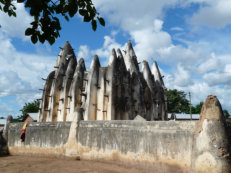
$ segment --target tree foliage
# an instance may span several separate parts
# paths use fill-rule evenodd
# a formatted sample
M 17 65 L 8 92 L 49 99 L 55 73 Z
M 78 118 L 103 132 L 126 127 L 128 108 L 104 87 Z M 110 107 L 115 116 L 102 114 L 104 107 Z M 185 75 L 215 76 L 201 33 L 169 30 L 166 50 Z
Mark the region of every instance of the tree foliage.
M 170 88 L 168 91 L 167 89 L 168 108 L 168 112 L 171 113 L 184 113 L 188 112 L 189 108 L 189 100 L 186 99 L 186 93 L 182 91 L 179 91 L 175 89 L 171 90 Z
M 200 114 L 202 107 L 204 103 L 205 102 L 201 102 L 195 106 L 191 106 L 193 107 L 191 108 L 192 114 Z M 189 113 L 191 112 L 186 112 Z
M 230 116 L 229 112 L 225 109 L 223 110 L 223 114 L 226 118 L 230 117 Z
M 38 100 L 35 100 L 35 101 L 27 103 L 25 103 L 25 104 L 21 110 L 20 110 L 22 113 L 23 114 L 17 117 L 17 118 L 12 121 L 17 122 L 18 122 L 22 121 L 25 116 L 29 113 L 37 113 L 39 111 L 39 107 L 40 103 Z
M 77 13 L 83 17 L 83 22 L 91 22 L 92 28 L 95 31 L 97 28 L 97 21 L 103 26 L 105 26 L 105 20 L 100 16 L 91 0 L 17 0 L 16 3 L 23 3 L 25 7 L 29 10 L 31 16 L 35 19 L 30 23 L 31 27 L 28 27 L 25 32 L 25 35 L 31 36 L 31 40 L 34 44 L 38 41 L 42 43 L 48 41 L 52 45 L 55 41 L 60 35 L 59 32 L 61 29 L 59 18 L 62 17 L 69 21 L 69 17 L 70 18 L 74 17 Z M 16 17 L 16 11 L 15 0 L 0 0 L 0 10 L 6 13 L 10 16 Z
M 28 113 L 35 113 L 39 111 L 39 109 L 40 101 L 36 100 L 35 101 L 27 103 L 25 103 L 25 104 L 21 110 L 20 110 L 24 116 L 25 115 Z

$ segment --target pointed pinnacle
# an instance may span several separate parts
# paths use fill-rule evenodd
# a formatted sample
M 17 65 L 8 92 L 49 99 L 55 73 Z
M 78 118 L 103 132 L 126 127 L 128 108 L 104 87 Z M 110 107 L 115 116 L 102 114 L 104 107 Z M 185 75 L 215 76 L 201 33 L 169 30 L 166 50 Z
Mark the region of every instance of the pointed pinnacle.
M 91 63 L 90 68 L 91 69 L 95 68 L 96 67 L 100 67 L 100 64 L 99 59 L 97 55 L 94 55 L 94 57 Z
M 109 65 L 110 65 L 116 60 L 117 56 L 114 48 L 113 47 L 110 58 L 109 59 Z

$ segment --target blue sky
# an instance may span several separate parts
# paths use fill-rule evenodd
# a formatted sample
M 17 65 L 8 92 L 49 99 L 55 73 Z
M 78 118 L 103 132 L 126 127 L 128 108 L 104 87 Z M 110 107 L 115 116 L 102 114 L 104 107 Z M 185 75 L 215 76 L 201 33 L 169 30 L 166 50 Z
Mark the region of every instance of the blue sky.
M 42 92 L 37 89 L 43 88 L 44 81 L 40 77 L 45 78 L 53 69 L 58 54 L 60 50 L 58 47 L 63 46 L 66 40 L 69 40 L 76 53 L 77 58 L 84 57 L 88 68 L 94 54 L 98 54 L 102 66 L 106 66 L 112 48 L 123 48 L 128 40 L 131 40 L 139 61 L 147 60 L 151 67 L 154 60 L 158 62 L 161 72 L 165 76 L 164 81 L 167 88 L 172 89 L 177 89 L 192 93 L 192 102 L 194 105 L 206 99 L 207 95 L 212 94 L 217 95 L 223 107 L 231 111 L 231 101 L 230 97 L 231 93 L 231 14 L 231 0 L 142 0 L 144 1 L 136 0 L 132 1 L 126 0 L 93 0 L 99 12 L 104 18 L 106 22 L 106 27 L 99 26 L 96 32 L 92 31 L 90 23 L 83 23 L 80 17 L 76 16 L 69 22 L 61 20 L 62 26 L 61 37 L 57 39 L 56 43 L 50 47 L 49 43 L 32 45 L 29 38 L 25 36 L 24 32 L 32 19 L 21 4 L 17 5 L 17 18 L 10 18 L 1 12 L 0 17 L 1 26 L 0 31 L 0 85 L 0 115 L 5 117 L 10 114 L 16 116 L 20 114 L 20 110 L 25 103 L 41 97 Z

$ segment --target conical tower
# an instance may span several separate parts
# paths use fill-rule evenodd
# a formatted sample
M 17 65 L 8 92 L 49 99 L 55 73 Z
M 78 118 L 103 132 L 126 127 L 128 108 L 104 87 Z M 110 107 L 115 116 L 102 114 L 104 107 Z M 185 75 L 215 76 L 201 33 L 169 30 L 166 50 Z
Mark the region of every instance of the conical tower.
M 50 99 L 48 109 L 48 113 L 46 121 L 57 121 L 58 116 L 59 106 L 60 101 L 64 101 L 64 100 L 65 99 L 60 97 L 61 91 L 64 90 L 63 82 L 65 78 L 67 68 L 69 63 L 71 59 L 75 59 L 75 57 L 73 49 L 69 43 L 67 40 L 66 42 L 60 53 L 58 57 L 57 64 L 59 66 L 55 66 L 55 76 L 52 85 L 50 93 L 48 97 L 50 97 Z M 62 100 L 59 99 L 64 99 Z
M 97 93 L 98 77 L 100 65 L 100 63 L 97 55 L 95 55 L 93 59 L 90 67 L 90 71 L 89 72 L 87 81 L 88 81 L 87 87 L 86 89 L 86 93 L 87 97 L 85 107 L 84 119 L 87 120 L 96 120 L 97 110 Z
M 134 73 L 138 74 L 139 70 L 139 68 L 136 55 L 133 48 L 130 40 L 129 40 L 126 46 L 125 51 L 124 59 L 126 66 L 127 70 L 131 73 L 130 74 Z

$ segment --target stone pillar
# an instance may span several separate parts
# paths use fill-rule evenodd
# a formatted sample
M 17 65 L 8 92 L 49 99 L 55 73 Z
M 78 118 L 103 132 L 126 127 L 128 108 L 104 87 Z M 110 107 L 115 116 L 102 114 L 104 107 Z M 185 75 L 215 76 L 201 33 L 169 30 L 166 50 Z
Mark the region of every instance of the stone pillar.
M 124 60 L 124 58 L 120 49 L 117 49 L 117 53 L 116 70 L 115 74 L 116 78 L 116 86 L 117 92 L 116 90 L 117 95 L 116 102 L 116 110 L 115 119 L 118 120 L 129 120 L 129 119 L 131 112 L 130 110 L 131 102 L 130 82 L 130 73 L 127 71 L 126 66 Z
M 106 120 L 107 116 L 108 104 L 108 95 L 106 94 L 106 90 L 108 86 L 108 85 L 105 79 L 106 79 L 106 75 L 107 69 L 106 67 L 101 67 L 99 70 L 99 74 L 97 88 L 97 115 L 96 120 Z
M 52 84 L 54 79 L 55 73 L 55 71 L 52 71 L 48 76 L 46 80 L 46 81 L 43 91 L 42 99 L 40 103 L 39 112 L 39 117 L 38 121 L 41 122 L 45 122 L 47 117 L 48 111 L 49 113 L 48 107 L 50 100 L 50 96 L 49 96 L 51 89 Z
M 158 66 L 156 61 L 154 61 L 152 68 L 152 73 L 154 77 L 155 85 L 155 99 L 154 97 L 155 103 L 155 119 L 160 120 L 167 120 L 167 100 L 166 96 L 164 83 L 163 81 L 163 77 L 162 77 Z
M 84 120 L 96 120 L 97 114 L 97 95 L 98 77 L 100 65 L 100 63 L 97 55 L 95 55 L 90 67 L 90 70 L 88 76 L 88 80 L 86 88 L 86 98 L 87 96 L 85 107 Z
M 116 99 L 117 95 L 116 80 L 117 76 L 116 75 L 116 68 L 117 56 L 115 50 L 113 49 L 111 53 L 111 55 L 109 59 L 109 63 L 106 75 L 105 82 L 107 87 L 106 88 L 105 96 L 103 97 L 106 97 L 105 100 L 107 99 L 108 100 L 107 107 L 107 115 L 106 120 L 115 120 L 116 110 Z
M 73 78 L 73 76 L 75 71 L 76 65 L 77 67 L 77 62 L 75 57 L 73 53 L 70 61 L 69 61 L 67 69 L 65 73 L 65 75 L 63 81 L 62 87 L 63 87 L 61 91 L 60 92 L 60 97 L 61 99 L 59 100 L 58 115 L 57 120 L 60 121 L 66 121 L 67 113 L 70 113 L 70 107 L 68 107 L 68 100 L 69 102 L 71 95 L 70 97 L 69 92 Z
M 195 132 L 192 154 L 192 170 L 199 173 L 228 173 L 231 171 L 230 167 L 229 158 L 229 144 L 226 126 L 226 122 L 225 121 L 220 103 L 216 96 L 213 95 L 209 95 L 206 100 L 204 104 L 200 115 L 200 119 L 198 122 Z
M 155 96 L 155 83 L 154 78 L 149 67 L 148 62 L 144 61 L 143 61 L 142 65 L 143 69 L 143 75 L 145 82 L 145 84 L 142 84 L 145 86 L 144 93 L 144 99 L 145 105 L 144 103 L 146 110 L 146 117 L 144 117 L 148 120 L 154 120 L 155 110 L 154 100 Z
M 83 120 L 83 108 L 76 108 L 73 115 L 71 122 L 71 124 L 68 140 L 66 144 L 65 143 L 66 152 L 65 150 L 65 155 L 69 157 L 74 157 L 79 158 L 78 146 L 78 142 L 77 135 L 78 131 L 79 121 Z
M 85 91 L 85 89 L 83 85 L 84 75 L 85 69 L 86 71 L 84 60 L 85 59 L 81 58 L 80 59 L 77 66 L 74 74 L 73 81 L 70 88 L 69 95 L 70 96 L 68 100 L 69 100 L 68 103 L 69 112 L 67 112 L 67 116 L 66 121 L 71 121 L 74 113 L 75 108 L 81 107 L 83 105 L 82 100 L 82 95 L 84 95 Z

